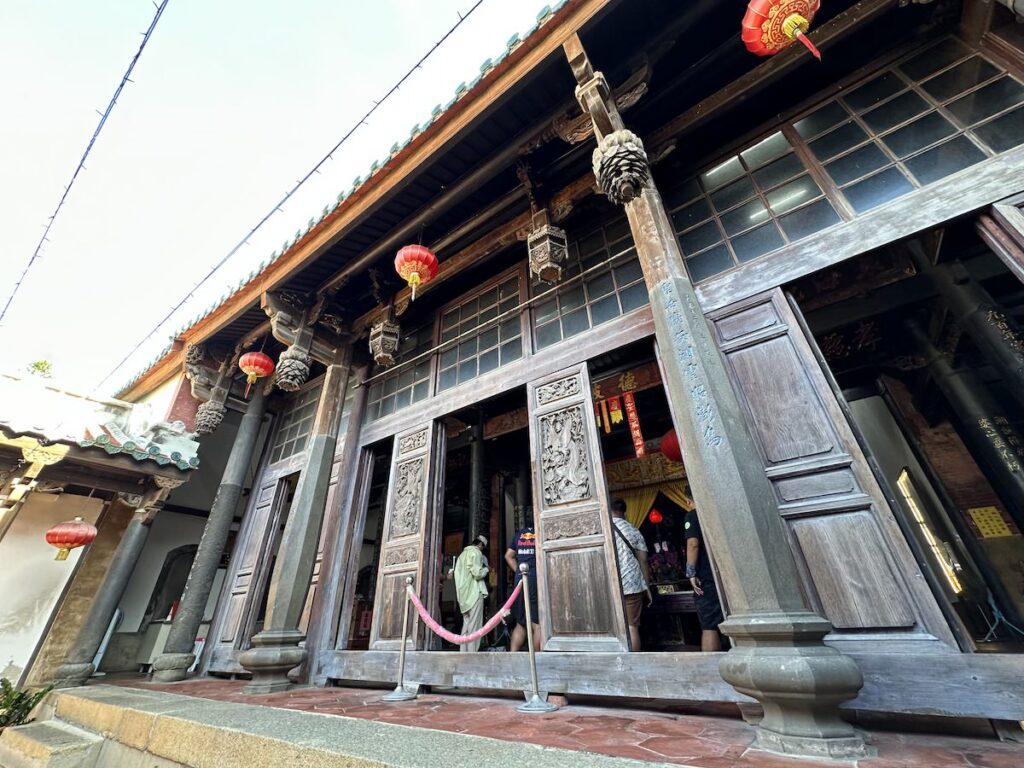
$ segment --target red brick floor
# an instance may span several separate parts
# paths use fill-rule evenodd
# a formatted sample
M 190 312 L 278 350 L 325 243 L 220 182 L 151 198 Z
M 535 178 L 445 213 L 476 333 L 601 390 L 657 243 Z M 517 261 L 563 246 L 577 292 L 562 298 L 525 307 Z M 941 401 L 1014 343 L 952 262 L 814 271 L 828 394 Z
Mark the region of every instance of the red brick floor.
M 676 710 L 641 710 L 574 704 L 553 714 L 527 715 L 516 712 L 516 699 L 475 696 L 426 694 L 411 702 L 387 703 L 380 701 L 384 691 L 352 688 L 304 688 L 278 694 L 251 696 L 241 695 L 244 682 L 207 679 L 174 684 L 153 684 L 135 680 L 117 681 L 125 685 L 211 699 L 346 716 L 515 741 L 527 741 L 543 745 L 702 768 L 776 768 L 780 766 L 835 767 L 836 763 L 784 758 L 749 748 L 754 730 L 740 719 L 680 713 Z M 859 768 L 1024 768 L 1024 745 L 1001 743 L 996 740 L 872 731 L 865 734 L 878 756 L 857 762 Z

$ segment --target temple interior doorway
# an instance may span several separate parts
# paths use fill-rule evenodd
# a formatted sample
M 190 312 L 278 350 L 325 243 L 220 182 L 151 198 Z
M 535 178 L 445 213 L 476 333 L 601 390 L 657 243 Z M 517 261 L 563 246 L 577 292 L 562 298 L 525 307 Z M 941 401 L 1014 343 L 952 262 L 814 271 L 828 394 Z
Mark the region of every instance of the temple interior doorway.
M 530 453 L 525 388 L 520 387 L 503 393 L 444 418 L 447 437 L 443 476 L 443 500 L 437 548 L 440 582 L 438 614 L 441 624 L 451 632 L 462 633 L 463 616 L 458 603 L 454 569 L 459 555 L 478 537 L 485 539 L 481 552 L 489 570 L 484 580 L 488 592 L 483 605 L 483 622 L 491 617 L 506 601 L 515 586 L 514 574 L 504 559 L 505 551 L 513 545 L 516 533 L 525 527 L 532 504 Z M 508 650 L 514 624 L 511 616 L 481 640 L 479 651 Z M 427 647 L 440 650 L 457 650 L 455 645 L 433 636 Z
M 789 286 L 790 301 L 801 312 L 825 370 L 888 499 L 902 531 L 962 649 L 969 651 L 1024 652 L 1024 411 L 1024 358 L 1020 324 L 1024 317 L 1024 286 L 979 236 L 973 221 L 962 221 L 847 262 Z
M 625 502 L 625 520 L 638 531 L 646 548 L 652 601 L 642 607 L 639 625 L 640 650 L 644 652 L 701 651 L 703 638 L 708 644 L 712 635 L 720 647 L 727 647 L 727 640 L 711 629 L 704 639 L 693 583 L 686 577 L 688 521 L 694 527 L 693 517 L 688 515 L 694 508 L 681 447 L 669 447 L 674 438 L 673 424 L 652 342 L 646 340 L 616 350 L 589 362 L 589 368 L 604 471 L 612 505 L 618 500 Z M 708 595 L 717 591 L 712 556 L 705 548 L 697 554 Z M 617 546 L 619 574 L 630 568 L 633 547 Z

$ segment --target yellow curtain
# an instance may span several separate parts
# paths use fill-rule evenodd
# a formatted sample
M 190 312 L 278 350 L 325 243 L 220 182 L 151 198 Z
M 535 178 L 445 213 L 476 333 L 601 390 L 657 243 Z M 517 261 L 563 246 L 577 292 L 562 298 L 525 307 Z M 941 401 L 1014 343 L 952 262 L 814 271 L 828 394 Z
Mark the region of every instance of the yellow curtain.
M 621 498 L 625 501 L 627 507 L 626 518 L 632 525 L 639 527 L 653 504 L 658 492 L 658 485 L 650 485 L 613 492 L 613 496 Z
M 690 511 L 694 509 L 695 505 L 688 493 L 689 490 L 688 485 L 685 481 L 671 481 L 656 486 L 656 491 L 659 491 L 686 511 Z

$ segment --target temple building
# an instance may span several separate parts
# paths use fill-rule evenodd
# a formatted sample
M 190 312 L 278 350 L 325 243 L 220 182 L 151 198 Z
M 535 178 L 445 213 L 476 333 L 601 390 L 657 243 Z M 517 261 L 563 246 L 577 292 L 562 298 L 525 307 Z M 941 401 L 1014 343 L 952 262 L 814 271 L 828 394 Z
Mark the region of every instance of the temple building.
M 1003 724 L 1023 719 L 1024 648 L 1024 41 L 1015 0 L 833 0 L 820 6 L 806 35 L 822 59 L 797 43 L 760 58 L 739 37 L 745 3 L 563 0 L 482 69 L 221 303 L 180 330 L 171 348 L 117 394 L 124 402 L 186 387 L 201 460 L 175 509 L 199 522 L 186 560 L 137 563 L 169 574 L 138 589 L 146 610 L 119 603 L 140 572 L 110 572 L 90 626 L 108 628 L 116 607 L 133 616 L 109 641 L 108 669 L 143 669 L 164 682 L 196 675 L 248 678 L 250 692 L 280 691 L 294 683 L 395 685 L 408 583 L 439 623 L 457 632 L 462 623 L 450 572 L 455 555 L 480 534 L 491 566 L 486 616 L 504 604 L 515 579 L 502 557 L 529 518 L 535 526 L 541 642 L 539 684 L 547 693 L 734 704 L 759 725 L 759 744 L 782 752 L 850 758 L 864 753 L 857 717 L 966 718 Z M 411 613 L 404 672 L 407 687 L 529 688 L 527 654 L 484 652 L 503 643 L 496 631 L 477 653 L 458 653 Z M 641 623 L 641 650 L 630 649 L 610 504 L 618 497 L 647 543 L 654 595 Z M 696 507 L 723 607 L 724 652 L 703 652 L 690 582 L 685 576 L 685 515 Z M 89 675 L 102 632 L 81 641 L 54 678 L 71 685 Z M 782 20 L 766 17 L 751 46 L 769 44 Z

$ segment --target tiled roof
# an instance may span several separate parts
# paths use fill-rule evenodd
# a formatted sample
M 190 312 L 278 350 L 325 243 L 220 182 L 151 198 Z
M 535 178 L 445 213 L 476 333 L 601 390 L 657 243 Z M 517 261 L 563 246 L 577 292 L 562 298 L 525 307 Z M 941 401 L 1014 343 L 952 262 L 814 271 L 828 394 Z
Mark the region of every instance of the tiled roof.
M 374 176 L 386 170 L 392 159 L 457 103 L 473 90 L 487 74 L 500 65 L 515 50 L 545 25 L 569 0 L 560 0 L 554 4 L 544 6 L 537 15 L 535 25 L 523 35 L 513 34 L 507 42 L 504 50 L 495 58 L 488 58 L 479 66 L 479 74 L 469 83 L 462 81 L 455 89 L 454 96 L 444 105 L 438 104 L 431 111 L 430 117 L 423 122 L 414 125 L 405 139 L 392 145 L 388 157 L 372 161 L 365 177 L 357 176 L 348 190 L 343 190 L 334 201 L 325 205 L 319 216 L 310 218 L 305 229 L 297 230 L 294 236 L 264 260 L 236 285 L 198 314 L 186 322 L 171 334 L 171 339 L 176 339 L 214 312 L 236 293 L 262 275 L 264 271 L 293 250 L 309 233 Z M 173 341 L 140 370 L 138 374 L 118 388 L 118 392 L 125 392 L 140 379 L 155 365 L 172 351 Z
M 9 438 L 30 437 L 40 441 L 104 450 L 108 455 L 125 454 L 138 461 L 151 461 L 161 466 L 172 465 L 183 471 L 198 467 L 198 444 L 180 422 L 152 422 L 147 406 L 110 399 L 93 398 L 70 392 L 37 377 L 0 374 L 0 432 Z

